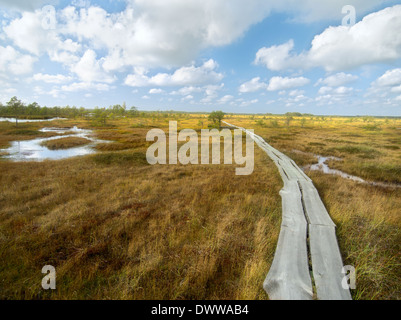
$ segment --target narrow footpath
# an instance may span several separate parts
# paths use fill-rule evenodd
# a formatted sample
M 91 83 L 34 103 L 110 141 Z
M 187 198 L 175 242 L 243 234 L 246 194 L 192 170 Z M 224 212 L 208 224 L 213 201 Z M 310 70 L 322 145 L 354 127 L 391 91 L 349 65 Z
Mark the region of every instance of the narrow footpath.
M 276 250 L 272 265 L 264 282 L 263 286 L 270 299 L 277 300 L 310 300 L 316 298 L 320 300 L 352 300 L 349 289 L 343 289 L 342 282 L 345 275 L 342 271 L 343 264 L 336 236 L 336 226 L 330 217 L 312 181 L 296 164 L 293 160 L 271 146 L 261 137 L 245 129 L 222 121 L 227 125 L 241 130 L 250 136 L 256 143 L 274 162 L 278 168 L 284 183 L 284 187 L 280 192 L 282 199 L 282 221 L 280 233 Z

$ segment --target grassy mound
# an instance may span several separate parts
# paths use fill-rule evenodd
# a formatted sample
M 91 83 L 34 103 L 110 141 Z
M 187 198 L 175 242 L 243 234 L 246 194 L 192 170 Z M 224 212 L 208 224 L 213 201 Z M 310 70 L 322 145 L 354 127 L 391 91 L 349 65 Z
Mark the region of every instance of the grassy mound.
M 62 138 L 53 140 L 49 140 L 42 143 L 41 144 L 41 145 L 46 147 L 51 150 L 66 149 L 72 148 L 88 144 L 92 141 L 89 140 L 84 138 L 74 137 L 65 137 L 67 138 Z

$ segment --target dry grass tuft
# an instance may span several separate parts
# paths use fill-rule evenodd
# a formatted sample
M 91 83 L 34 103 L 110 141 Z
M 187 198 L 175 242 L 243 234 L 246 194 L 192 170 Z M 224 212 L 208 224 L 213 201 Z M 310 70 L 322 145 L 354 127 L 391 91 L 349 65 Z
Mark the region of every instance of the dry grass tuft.
M 68 137 L 64 138 L 56 139 L 52 140 L 48 140 L 41 143 L 41 145 L 46 147 L 51 150 L 67 149 L 85 145 L 91 143 L 91 141 L 87 139 L 78 137 Z

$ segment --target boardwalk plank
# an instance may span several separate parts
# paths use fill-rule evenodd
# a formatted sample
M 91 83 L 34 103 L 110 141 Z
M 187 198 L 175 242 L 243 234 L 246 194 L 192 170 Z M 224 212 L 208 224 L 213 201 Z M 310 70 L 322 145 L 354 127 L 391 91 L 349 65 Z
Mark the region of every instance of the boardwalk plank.
M 278 242 L 273 262 L 263 286 L 270 299 L 275 300 L 310 300 L 313 296 L 313 292 L 308 263 L 307 250 L 307 241 L 306 237 L 307 231 L 307 223 L 302 209 L 301 196 L 297 183 L 293 181 L 288 181 L 280 192 L 282 199 L 282 207 L 283 215 L 281 228 Z
M 342 280 L 344 276 L 342 272 L 342 260 L 335 233 L 335 225 L 328 213 L 312 181 L 296 164 L 293 160 L 268 144 L 259 136 L 243 128 L 237 127 L 225 122 L 226 124 L 242 130 L 249 135 L 255 142 L 274 162 L 278 168 L 284 183 L 284 187 L 280 192 L 282 199 L 282 221 L 280 233 L 276 250 L 272 265 L 264 282 L 264 288 L 271 299 L 284 300 L 308 300 L 313 298 L 312 283 L 309 270 L 308 249 L 307 243 L 309 243 L 313 274 L 316 287 L 317 298 L 324 300 L 352 300 L 349 290 L 342 288 Z

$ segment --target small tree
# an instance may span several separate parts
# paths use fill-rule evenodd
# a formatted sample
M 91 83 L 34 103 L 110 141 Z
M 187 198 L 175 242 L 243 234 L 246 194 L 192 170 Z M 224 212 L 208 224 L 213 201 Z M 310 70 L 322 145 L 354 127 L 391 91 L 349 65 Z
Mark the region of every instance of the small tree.
M 270 125 L 274 128 L 278 128 L 279 126 L 278 121 L 275 119 L 273 119 L 270 121 Z
M 262 127 L 265 127 L 265 124 L 263 120 L 261 119 L 259 119 L 255 121 L 256 125 L 258 125 Z
M 109 107 L 109 109 L 114 115 L 119 116 L 124 116 L 126 111 L 126 107 L 125 102 L 122 107 L 120 104 L 117 104 Z
M 289 127 L 291 122 L 293 119 L 293 117 L 291 115 L 287 114 L 286 117 L 285 122 L 287 126 L 288 127 Z
M 134 106 L 131 107 L 129 112 L 131 116 L 138 116 L 139 114 L 138 109 Z
M 7 102 L 7 107 L 9 107 L 12 111 L 13 112 L 16 119 L 16 126 L 18 126 L 18 115 L 23 108 L 24 106 L 24 104 L 15 96 L 11 98 L 9 102 Z
M 223 119 L 225 115 L 222 111 L 213 111 L 208 117 L 209 121 L 212 121 L 215 126 L 218 126 L 219 130 L 221 127 L 221 122 Z
M 93 113 L 95 121 L 100 125 L 106 126 L 106 121 L 109 115 L 109 111 L 104 108 L 100 108 L 96 107 Z

